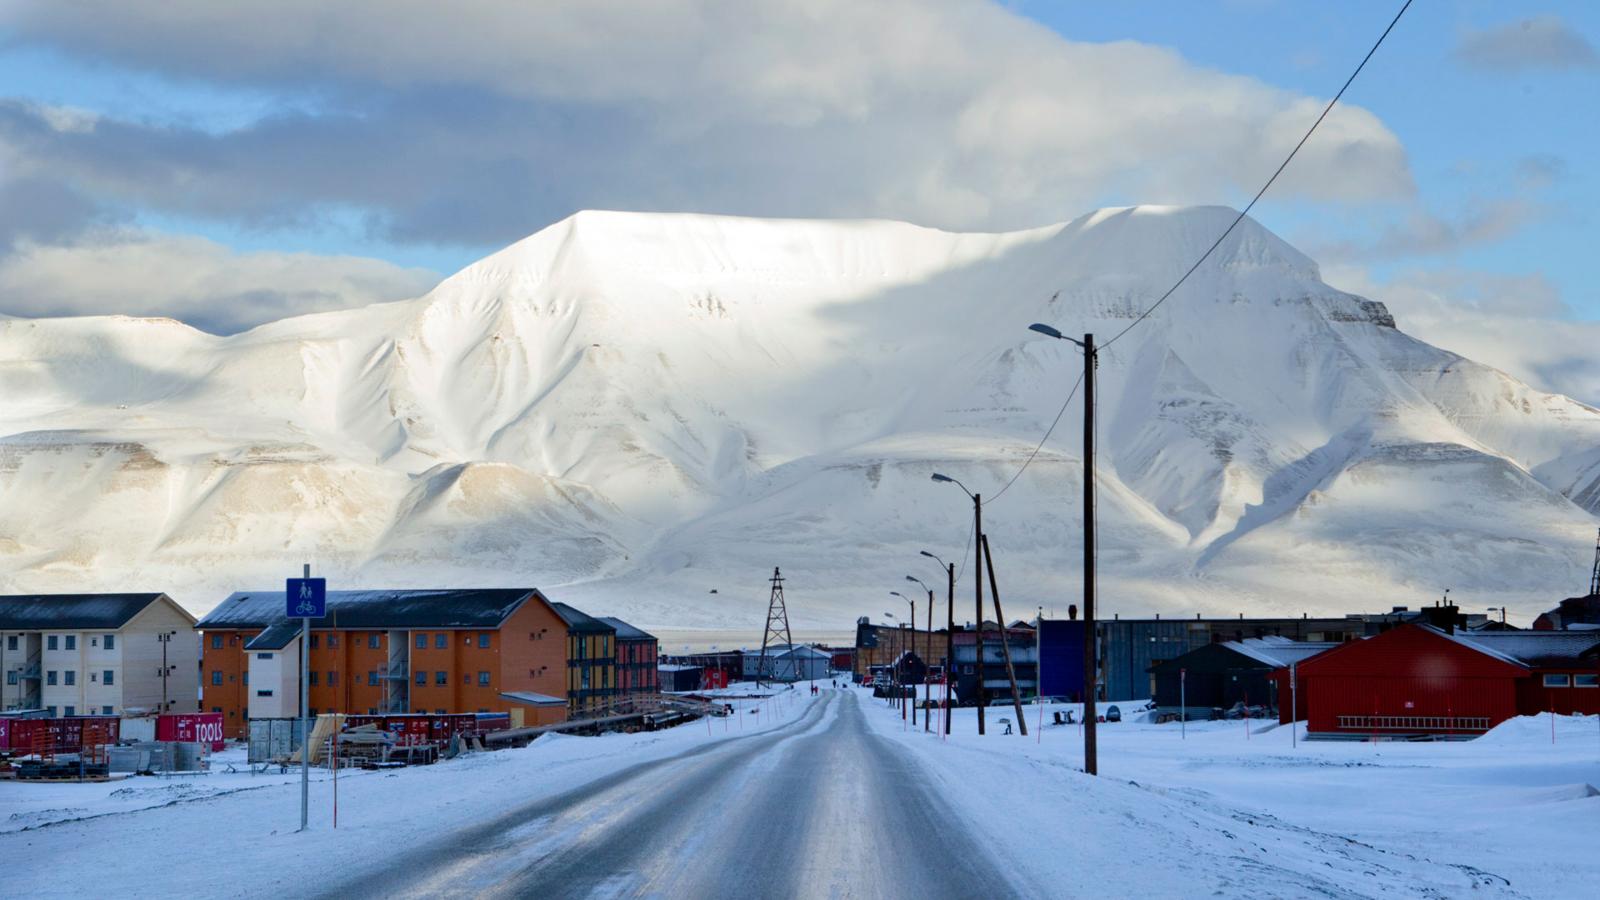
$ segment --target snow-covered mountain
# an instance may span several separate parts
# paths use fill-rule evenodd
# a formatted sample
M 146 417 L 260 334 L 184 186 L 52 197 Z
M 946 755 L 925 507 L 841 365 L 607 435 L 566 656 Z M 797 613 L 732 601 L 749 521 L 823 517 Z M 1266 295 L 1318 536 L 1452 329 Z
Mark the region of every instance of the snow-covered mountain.
M 579 213 L 461 271 L 418 300 L 283 320 L 231 337 L 210 336 L 175 321 L 108 317 L 0 322 L 0 589 L 164 589 L 201 611 L 233 589 L 273 584 L 308 560 L 339 585 L 538 584 L 576 602 L 655 626 L 760 627 L 771 567 L 783 566 L 796 623 L 838 626 L 883 610 L 908 573 L 942 586 L 922 548 L 960 563 L 971 505 L 957 488 L 929 481 L 938 470 L 992 496 L 1034 447 L 1082 365 L 1074 347 L 1026 331 L 1035 320 L 1108 338 L 1150 304 L 1229 223 L 1227 208 L 1103 209 L 1067 224 L 1008 234 L 953 234 L 885 221 L 797 221 L 602 212 Z M 1381 304 L 1329 288 L 1310 259 L 1248 220 L 1164 307 L 1101 355 L 1102 609 L 1123 613 L 1348 612 L 1430 602 L 1447 586 L 1465 606 L 1541 609 L 1585 583 L 1587 546 L 1600 511 L 1600 412 L 1404 335 Z M 1076 399 L 1036 462 L 984 512 L 1009 613 L 1078 602 L 1081 407 Z M 971 563 L 960 593 L 971 616 Z

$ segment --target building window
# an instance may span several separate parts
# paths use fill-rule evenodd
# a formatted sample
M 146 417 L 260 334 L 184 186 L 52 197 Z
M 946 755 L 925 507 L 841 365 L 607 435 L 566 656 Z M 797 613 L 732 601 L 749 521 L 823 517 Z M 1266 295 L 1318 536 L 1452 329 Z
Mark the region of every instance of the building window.
M 110 685 L 114 684 L 114 670 L 103 670 L 102 677 L 102 683 L 105 685 Z
M 211 684 L 219 686 L 223 684 L 223 672 L 220 670 L 214 670 L 211 674 Z
M 1600 674 L 1580 674 L 1573 675 L 1574 683 L 1574 687 L 1583 688 L 1593 688 L 1600 687 Z
M 219 633 L 211 634 L 211 645 L 212 649 L 222 649 L 223 645 L 223 636 Z
M 377 686 L 379 683 L 379 678 L 377 670 L 370 670 L 368 674 L 368 686 Z
M 447 672 L 443 671 L 437 671 L 435 674 L 435 685 L 447 685 Z
M 56 685 L 58 681 L 58 673 L 54 670 L 49 670 L 46 674 L 47 678 L 46 683 L 48 685 Z
M 1570 686 L 1570 677 L 1565 674 L 1545 674 L 1543 677 L 1543 686 L 1546 688 L 1564 688 Z
M 54 635 L 49 635 L 47 638 L 47 650 L 58 650 L 58 636 Z
M 415 681 L 418 686 L 426 685 L 427 681 L 426 672 L 422 670 L 418 670 L 415 674 Z
M 319 640 L 320 636 L 316 634 L 312 634 L 309 639 L 309 645 L 310 649 L 319 649 Z
M 241 673 L 241 678 L 243 686 L 248 686 L 249 682 L 249 675 L 248 671 L 244 671 L 246 672 Z
M 308 672 L 308 681 L 310 686 L 319 686 L 319 672 L 313 670 Z
M 13 686 L 18 684 L 18 673 L 15 671 L 7 671 L 7 684 Z
M 415 649 L 427 649 L 427 634 L 419 632 L 415 637 Z
M 110 705 L 103 705 L 102 708 L 102 714 L 108 716 L 113 714 L 113 707 Z
M 435 649 L 447 649 L 448 643 L 448 634 L 442 632 L 435 635 Z
M 255 692 L 257 697 L 269 698 L 273 696 L 273 691 L 270 689 L 259 689 Z
M 104 638 L 104 649 L 109 650 L 115 649 L 115 635 L 108 634 Z
M 447 715 L 446 709 L 440 708 L 435 710 L 435 715 Z
M 337 686 L 338 677 L 338 673 L 335 669 L 328 672 L 327 685 L 331 687 Z
M 76 650 L 76 635 L 67 635 L 65 638 L 65 650 Z
M 267 660 L 269 661 L 273 659 L 273 653 L 267 652 L 258 652 L 255 657 L 259 660 Z
M 488 687 L 490 684 L 490 673 L 487 671 L 478 671 L 478 685 L 482 687 Z
M 380 649 L 382 636 L 378 633 L 373 633 L 369 635 L 368 642 L 369 649 Z
M 478 647 L 484 649 L 489 648 L 491 643 L 491 635 L 486 632 L 480 632 L 478 635 Z
M 98 637 L 91 637 L 91 647 L 99 647 L 99 642 Z
M 339 639 L 337 635 L 329 635 L 327 644 L 330 649 L 339 647 Z
M 213 706 L 211 710 L 214 713 L 220 713 L 224 710 L 220 707 Z
M 9 635 L 7 641 L 7 650 L 14 651 L 18 650 L 18 635 Z
M 65 707 L 64 712 L 65 716 L 70 717 L 74 716 L 77 714 L 75 705 L 69 705 Z
M 47 707 L 48 716 L 53 718 L 57 716 L 57 707 L 53 705 Z

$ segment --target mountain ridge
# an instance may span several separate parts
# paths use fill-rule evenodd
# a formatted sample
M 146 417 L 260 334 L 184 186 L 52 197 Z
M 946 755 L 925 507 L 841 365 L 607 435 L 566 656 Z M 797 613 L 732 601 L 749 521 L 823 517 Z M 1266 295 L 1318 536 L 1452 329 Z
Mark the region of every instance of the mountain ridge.
M 596 211 L 576 214 L 463 269 L 419 299 L 297 317 L 224 338 L 158 320 L 109 317 L 0 321 L 0 472 L 0 580 L 17 589 L 85 589 L 151 576 L 195 609 L 306 558 L 350 584 L 536 583 L 658 625 L 722 625 L 729 614 L 758 618 L 760 573 L 778 563 L 810 585 L 815 606 L 798 620 L 824 626 L 873 609 L 861 592 L 901 576 L 921 548 L 956 556 L 971 513 L 963 496 L 926 481 L 939 465 L 986 494 L 1005 482 L 1042 435 L 1081 364 L 1072 348 L 1027 334 L 1032 320 L 1112 336 L 1152 303 L 1237 215 L 1225 207 L 1121 207 L 1022 232 L 972 235 L 875 220 L 837 222 Z M 1248 218 L 1167 304 L 1102 355 L 1101 434 L 1108 608 L 1216 611 L 1243 604 L 1331 612 L 1373 593 L 1403 605 L 1440 582 L 1494 592 L 1483 604 L 1540 607 L 1580 575 L 1600 496 L 1600 412 L 1404 335 L 1382 304 L 1326 286 L 1314 261 Z M 1079 400 L 1033 465 L 986 520 L 1014 602 L 1060 608 L 1073 601 Z M 750 591 L 728 590 L 746 572 Z

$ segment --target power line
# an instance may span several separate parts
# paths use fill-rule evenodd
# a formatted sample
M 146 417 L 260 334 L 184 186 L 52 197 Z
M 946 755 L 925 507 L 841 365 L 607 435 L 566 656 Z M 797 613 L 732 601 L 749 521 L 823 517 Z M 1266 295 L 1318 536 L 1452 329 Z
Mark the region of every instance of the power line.
M 1135 327 L 1144 321 L 1172 295 L 1209 257 L 1232 232 L 1273 184 L 1317 129 L 1376 52 L 1410 6 L 1413 0 L 1405 0 L 1403 5 L 1336 94 L 1329 102 L 1308 130 L 1272 175 L 1228 227 L 1186 272 L 1153 304 L 1109 340 L 1102 344 L 1100 349 L 1108 348 Z
M 1081 371 L 1079 376 L 1057 413 L 1052 423 L 1027 459 L 1011 478 L 989 501 L 991 505 L 995 502 L 1015 483 L 1036 457 L 1060 421 L 1082 383 L 1083 377 Z

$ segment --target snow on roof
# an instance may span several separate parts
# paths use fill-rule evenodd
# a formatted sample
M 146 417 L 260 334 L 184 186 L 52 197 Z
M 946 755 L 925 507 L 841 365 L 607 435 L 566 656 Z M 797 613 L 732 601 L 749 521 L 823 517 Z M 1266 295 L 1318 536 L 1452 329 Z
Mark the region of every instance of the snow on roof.
M 565 706 L 567 701 L 552 696 L 530 691 L 517 691 L 513 692 L 500 692 L 499 696 L 519 704 L 538 707 L 555 706 Z
M 1338 642 L 1297 642 L 1281 636 L 1270 636 L 1263 638 L 1252 638 L 1239 641 L 1224 642 L 1223 646 L 1233 651 L 1262 663 L 1278 667 L 1288 666 L 1338 646 Z
M 327 596 L 328 617 L 313 621 L 313 628 L 391 628 L 496 628 L 531 596 L 540 595 L 536 589 L 371 590 L 359 591 L 328 591 Z M 199 622 L 198 628 L 264 628 L 285 621 L 285 600 L 283 591 L 251 591 L 233 593 Z
M 658 670 L 666 672 L 689 671 L 698 671 L 702 669 L 702 666 L 683 665 L 673 664 L 658 664 Z
M 104 594 L 57 594 L 0 596 L 0 629 L 9 631 L 118 629 L 153 602 L 165 595 L 158 593 L 108 593 Z
M 253 651 L 260 650 L 283 650 L 299 635 L 301 623 L 297 620 L 288 620 L 270 626 L 245 644 L 245 649 Z
M 1463 637 L 1465 642 L 1499 653 L 1524 665 L 1580 659 L 1586 651 L 1600 644 L 1600 633 L 1564 631 L 1503 631 L 1499 632 L 1474 632 Z
M 579 632 L 614 632 L 616 628 L 601 620 L 591 616 L 565 603 L 551 602 L 551 606 L 571 630 Z
M 619 640 L 657 640 L 654 636 L 618 618 L 602 616 L 597 619 L 614 627 L 616 631 L 616 635 Z
M 1464 646 L 1478 651 L 1504 662 L 1523 667 L 1528 665 L 1521 660 L 1499 649 L 1487 645 L 1478 639 L 1483 637 L 1485 633 L 1477 633 L 1467 634 L 1458 632 L 1452 633 L 1427 623 L 1413 623 L 1415 627 L 1421 628 Z

